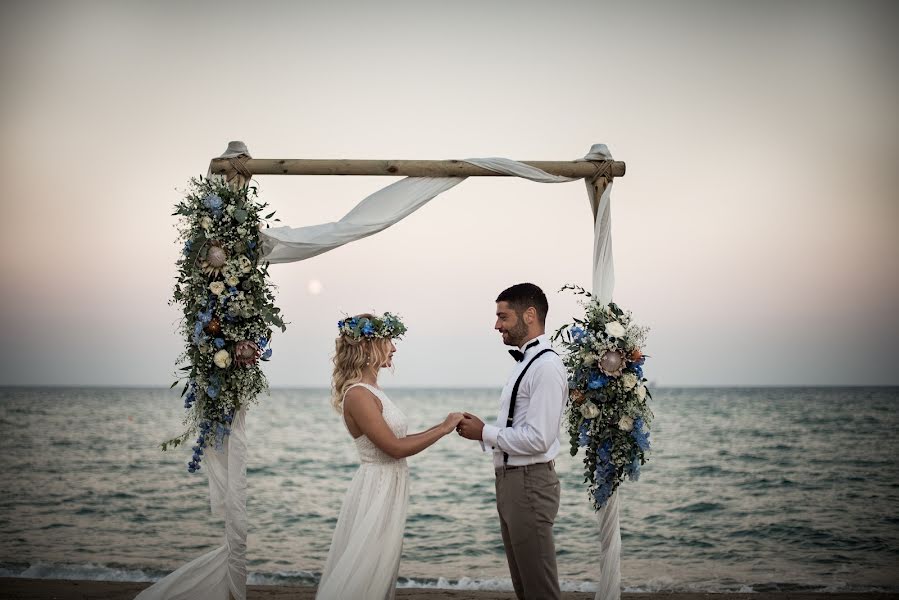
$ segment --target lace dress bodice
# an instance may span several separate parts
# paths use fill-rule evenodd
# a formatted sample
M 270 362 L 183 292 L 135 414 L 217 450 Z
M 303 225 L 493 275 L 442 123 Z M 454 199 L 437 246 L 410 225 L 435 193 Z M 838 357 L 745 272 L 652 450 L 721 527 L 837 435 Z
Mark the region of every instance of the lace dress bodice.
M 349 387 L 363 387 L 372 392 L 380 401 L 382 405 L 382 414 L 386 423 L 396 437 L 401 438 L 407 435 L 407 420 L 404 414 L 387 396 L 382 390 L 367 384 L 359 383 Z M 362 464 L 369 463 L 387 464 L 391 463 L 405 465 L 406 459 L 394 459 L 377 447 L 368 437 L 363 434 L 354 440 Z

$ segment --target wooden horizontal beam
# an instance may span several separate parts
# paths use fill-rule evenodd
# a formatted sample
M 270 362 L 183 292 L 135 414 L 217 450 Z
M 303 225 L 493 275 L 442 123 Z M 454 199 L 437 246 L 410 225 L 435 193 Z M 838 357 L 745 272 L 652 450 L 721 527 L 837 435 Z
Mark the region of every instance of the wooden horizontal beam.
M 210 162 L 211 173 L 227 175 L 234 172 L 234 162 L 239 161 L 250 175 L 356 175 L 379 176 L 442 177 L 504 176 L 505 174 L 492 171 L 458 160 L 360 160 L 338 159 L 231 159 L 215 158 Z M 551 174 L 574 178 L 590 178 L 596 175 L 615 177 L 625 176 L 626 164 L 620 161 L 521 161 Z

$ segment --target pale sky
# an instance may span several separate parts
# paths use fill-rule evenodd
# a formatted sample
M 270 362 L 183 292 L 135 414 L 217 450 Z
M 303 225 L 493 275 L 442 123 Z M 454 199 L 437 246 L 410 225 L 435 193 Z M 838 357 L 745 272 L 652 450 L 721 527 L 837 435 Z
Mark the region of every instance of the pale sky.
M 168 305 L 179 253 L 172 210 L 189 178 L 202 173 L 231 140 L 242 139 L 257 158 L 437 159 L 497 156 L 523 160 L 573 160 L 602 141 L 629 169 L 615 184 L 612 202 L 617 301 L 650 329 L 646 375 L 659 385 L 899 384 L 899 242 L 894 231 L 899 221 L 899 9 L 894 2 L 412 2 L 328 2 L 297 3 L 4 2 L 0 11 L 0 119 L 3 179 L 0 384 L 105 385 L 169 385 L 183 341 L 176 332 L 177 308 Z M 494 297 L 509 284 L 529 280 L 543 287 L 550 299 L 549 328 L 554 329 L 580 310 L 572 297 L 555 293 L 564 283 L 590 284 L 592 222 L 583 182 L 549 185 L 502 178 L 472 178 L 389 230 L 308 261 L 271 267 L 289 330 L 275 337 L 267 373 L 274 386 L 327 386 L 337 320 L 345 313 L 396 311 L 410 327 L 386 386 L 501 386 L 512 364 L 493 327 Z M 300 226 L 337 220 L 364 197 L 393 179 L 260 176 L 260 193 L 286 224 Z

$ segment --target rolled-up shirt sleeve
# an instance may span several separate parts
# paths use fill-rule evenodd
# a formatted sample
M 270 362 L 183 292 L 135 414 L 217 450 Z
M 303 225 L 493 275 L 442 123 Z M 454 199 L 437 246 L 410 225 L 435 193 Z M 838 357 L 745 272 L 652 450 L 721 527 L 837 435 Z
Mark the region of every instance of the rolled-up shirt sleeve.
M 500 427 L 485 424 L 482 435 L 485 446 L 494 447 L 510 455 L 532 455 L 546 453 L 558 437 L 560 427 L 563 404 L 567 395 L 568 384 L 565 372 L 549 360 L 537 363 L 532 366 L 534 376 L 530 380 L 530 397 L 524 422 L 510 427 Z

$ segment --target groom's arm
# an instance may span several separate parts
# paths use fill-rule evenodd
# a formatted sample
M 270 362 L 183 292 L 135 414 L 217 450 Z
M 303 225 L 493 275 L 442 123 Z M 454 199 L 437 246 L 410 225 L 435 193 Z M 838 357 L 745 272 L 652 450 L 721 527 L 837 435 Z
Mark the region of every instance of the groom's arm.
M 487 424 L 483 425 L 482 438 L 486 446 L 497 448 L 510 455 L 533 455 L 546 453 L 558 437 L 561 423 L 561 415 L 568 388 L 567 377 L 563 369 L 552 360 L 533 365 L 534 372 L 530 384 L 530 398 L 524 423 L 511 427 L 499 427 Z

